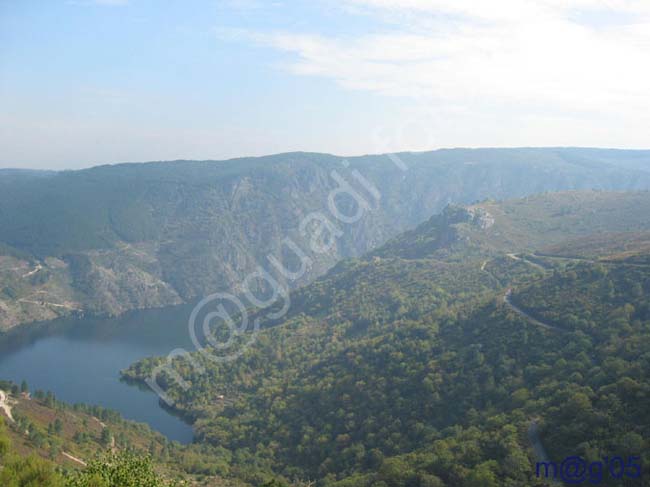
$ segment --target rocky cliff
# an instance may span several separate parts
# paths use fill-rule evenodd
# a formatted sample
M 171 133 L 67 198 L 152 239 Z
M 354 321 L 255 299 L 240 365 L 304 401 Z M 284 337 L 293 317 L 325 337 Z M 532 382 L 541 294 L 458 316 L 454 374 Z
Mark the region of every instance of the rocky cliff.
M 240 294 L 248 288 L 262 298 L 269 290 L 269 280 L 259 276 L 246 279 L 254 270 L 264 269 L 280 286 L 297 287 L 324 273 L 342 258 L 361 255 L 401 232 L 416 226 L 451 203 L 465 204 L 488 198 L 499 199 L 565 189 L 650 189 L 650 152 L 564 149 L 461 149 L 399 154 L 399 164 L 386 155 L 345 158 L 322 154 L 298 153 L 228 161 L 181 161 L 103 166 L 81 171 L 0 173 L 0 329 L 76 312 L 119 313 L 129 309 L 161 306 L 190 301 L 219 290 Z M 479 225 L 489 227 L 492 216 L 480 213 L 473 216 Z

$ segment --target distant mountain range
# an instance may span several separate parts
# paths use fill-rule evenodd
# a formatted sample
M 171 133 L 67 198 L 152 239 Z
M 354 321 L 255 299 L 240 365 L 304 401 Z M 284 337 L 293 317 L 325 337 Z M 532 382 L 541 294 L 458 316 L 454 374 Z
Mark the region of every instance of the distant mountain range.
M 382 245 L 391 238 L 420 224 L 450 204 L 467 204 L 489 198 L 495 200 L 569 189 L 628 190 L 650 190 L 650 151 L 630 151 L 562 148 L 460 149 L 347 158 L 323 154 L 294 153 L 226 161 L 181 161 L 103 166 L 78 171 L 44 172 L 0 169 L 0 329 L 77 312 L 117 314 L 130 309 L 161 306 L 191 301 L 213 291 L 241 292 L 242 279 L 260 265 L 289 287 L 304 285 L 325 272 L 343 258 L 359 256 Z M 316 214 L 328 217 L 342 232 L 328 251 L 311 255 L 313 265 L 298 279 L 286 279 L 269 264 L 269 254 L 291 267 L 297 258 L 285 239 L 290 238 L 300 249 L 309 249 Z M 336 221 L 330 203 L 343 215 L 355 215 L 358 209 L 354 198 L 339 188 L 346 184 L 367 204 L 354 224 Z

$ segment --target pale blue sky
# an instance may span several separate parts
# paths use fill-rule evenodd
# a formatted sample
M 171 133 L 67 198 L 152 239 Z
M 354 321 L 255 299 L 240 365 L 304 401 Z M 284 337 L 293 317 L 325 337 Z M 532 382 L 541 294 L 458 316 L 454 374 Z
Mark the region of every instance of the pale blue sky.
M 0 0 L 0 167 L 75 168 L 110 162 L 173 159 L 215 159 L 298 150 L 354 154 L 460 146 L 579 145 L 647 148 L 650 122 L 650 41 L 649 2 L 633 0 L 343 0 L 279 1 L 238 0 L 171 1 L 157 0 Z

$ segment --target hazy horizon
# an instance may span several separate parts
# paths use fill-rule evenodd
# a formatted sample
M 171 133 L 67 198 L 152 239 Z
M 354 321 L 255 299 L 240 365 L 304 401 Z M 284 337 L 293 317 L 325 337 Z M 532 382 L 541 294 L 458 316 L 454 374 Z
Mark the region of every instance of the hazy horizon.
M 646 485 L 650 474 L 650 151 L 650 0 L 52 0 L 0 0 L 0 379 L 0 486 L 101 487 L 509 487 L 575 484 Z
M 49 168 L 43 167 L 0 166 L 0 170 L 49 171 L 60 172 L 81 170 L 104 166 L 114 166 L 132 164 L 146 164 L 180 162 L 228 162 L 246 159 L 251 159 L 280 156 L 286 154 L 297 154 L 301 153 L 312 154 L 320 154 L 343 158 L 354 158 L 368 156 L 380 156 L 385 154 L 408 153 L 415 154 L 442 151 L 465 150 L 513 150 L 536 149 L 548 150 L 561 149 L 639 152 L 650 152 L 650 148 L 595 147 L 550 145 L 548 146 L 512 146 L 444 147 L 414 151 L 406 150 L 395 152 L 347 154 L 340 154 L 307 150 L 278 152 L 255 155 L 243 155 L 220 159 L 204 158 L 185 158 L 150 160 L 130 160 L 94 163 L 72 167 Z
M 352 155 L 425 150 L 444 147 L 534 147 L 557 146 L 633 148 L 646 145 L 650 114 L 650 67 L 650 7 L 634 0 L 609 1 L 501 0 L 486 6 L 469 2 L 406 0 L 283 1 L 229 0 L 157 4 L 139 0 L 63 0 L 45 3 L 9 1 L 0 5 L 0 102 L 4 109 L 0 117 L 1 167 L 71 169 L 124 161 L 195 159 L 217 160 L 298 151 L 310 151 Z

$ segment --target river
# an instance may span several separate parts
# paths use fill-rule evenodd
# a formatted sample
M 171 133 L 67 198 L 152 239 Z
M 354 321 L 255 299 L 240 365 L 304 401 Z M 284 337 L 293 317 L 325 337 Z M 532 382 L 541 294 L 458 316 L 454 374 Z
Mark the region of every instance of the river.
M 166 355 L 172 350 L 178 348 L 192 349 L 187 329 L 187 321 L 191 311 L 191 306 L 178 306 L 163 309 L 136 311 L 114 318 L 90 317 L 58 320 L 22 327 L 0 336 L 0 379 L 11 380 L 18 384 L 25 379 L 31 390 L 52 391 L 58 399 L 68 403 L 84 403 L 98 405 L 118 411 L 127 419 L 145 423 L 171 440 L 186 444 L 193 440 L 192 426 L 159 406 L 158 397 L 148 389 L 126 384 L 120 380 L 120 371 L 140 359 L 151 356 Z

